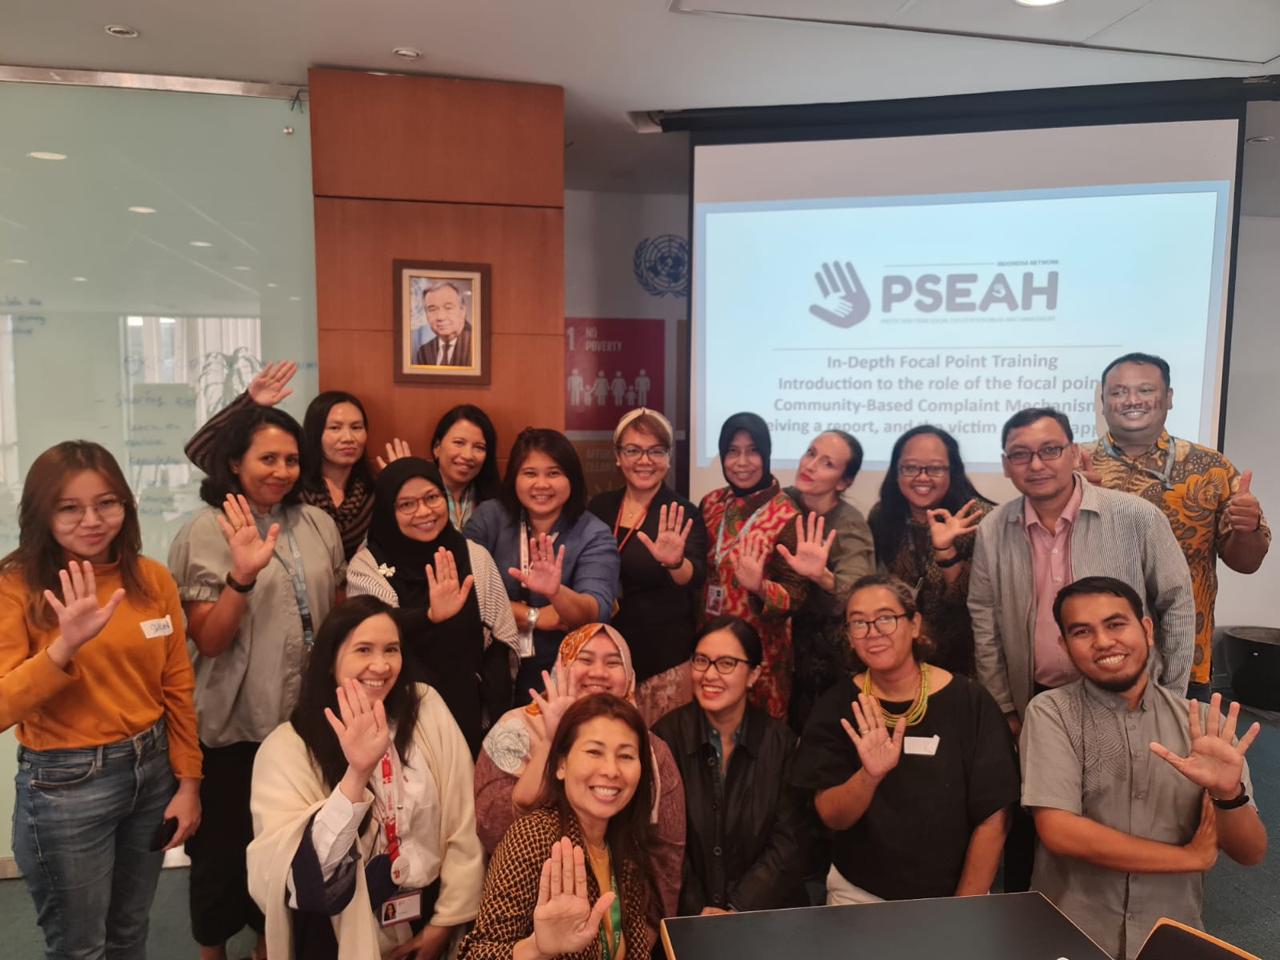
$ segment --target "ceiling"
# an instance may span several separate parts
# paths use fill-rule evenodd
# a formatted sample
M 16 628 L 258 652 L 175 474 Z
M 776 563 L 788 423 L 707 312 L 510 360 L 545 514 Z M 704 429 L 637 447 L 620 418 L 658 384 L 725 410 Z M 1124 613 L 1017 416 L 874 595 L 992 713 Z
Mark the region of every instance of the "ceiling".
M 681 192 L 687 188 L 688 154 L 680 137 L 636 134 L 629 113 L 691 108 L 887 99 L 1015 89 L 1271 73 L 1280 54 L 1280 1 L 1261 0 L 1071 0 L 1050 9 L 1023 8 L 1010 0 L 426 0 L 223 0 L 207 3 L 144 0 L 0 0 L 0 64 L 224 78 L 301 85 L 311 65 L 551 83 L 566 89 L 566 178 L 569 188 Z M 115 39 L 103 31 L 107 23 L 127 24 L 141 32 L 137 39 Z M 422 59 L 408 62 L 390 53 L 398 45 L 418 48 Z

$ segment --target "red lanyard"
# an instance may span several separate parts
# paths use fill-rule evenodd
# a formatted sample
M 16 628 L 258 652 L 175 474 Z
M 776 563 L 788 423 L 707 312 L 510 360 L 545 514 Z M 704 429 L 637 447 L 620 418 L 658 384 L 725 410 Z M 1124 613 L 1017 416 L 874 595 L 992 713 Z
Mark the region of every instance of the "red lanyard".
M 384 791 L 383 805 L 384 809 L 383 826 L 387 842 L 387 853 L 393 865 L 400 854 L 400 845 L 397 830 L 395 813 L 397 792 L 394 770 L 389 751 L 381 760 L 381 772 Z
M 641 528 L 648 514 L 649 506 L 646 506 L 640 517 L 639 521 L 629 528 L 628 532 L 624 538 L 618 543 L 618 552 L 621 554 L 627 543 L 639 528 Z M 613 529 L 613 533 L 616 540 L 621 527 L 621 521 L 625 505 L 625 494 L 620 504 Z

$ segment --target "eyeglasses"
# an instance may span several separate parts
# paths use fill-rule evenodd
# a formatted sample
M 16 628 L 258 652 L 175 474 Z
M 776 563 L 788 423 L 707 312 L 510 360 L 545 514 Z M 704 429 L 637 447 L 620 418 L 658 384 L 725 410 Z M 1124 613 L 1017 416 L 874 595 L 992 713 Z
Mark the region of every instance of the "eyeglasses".
M 938 464 L 923 465 L 917 464 L 899 464 L 898 471 L 900 475 L 909 479 L 917 477 L 922 473 L 931 478 L 940 478 L 949 473 L 949 466 Z
M 749 660 L 726 655 L 713 659 L 701 654 L 694 654 L 691 660 L 692 670 L 699 672 L 705 672 L 713 663 L 718 673 L 725 675 L 733 673 L 739 664 L 750 664 Z
M 395 509 L 398 514 L 404 516 L 411 516 L 417 512 L 419 505 L 424 505 L 429 509 L 433 510 L 437 508 L 444 502 L 445 498 L 441 493 L 434 491 L 418 498 L 410 498 L 398 499 L 395 503 Z
M 66 503 L 56 507 L 54 513 L 56 523 L 60 528 L 68 530 L 73 529 L 82 523 L 90 507 L 80 503 Z M 104 497 L 92 504 L 92 508 L 100 520 L 114 522 L 125 514 L 125 502 L 119 498 L 113 497 Z
M 666 446 L 658 446 L 643 448 L 636 445 L 627 445 L 617 448 L 618 454 L 624 459 L 630 461 L 637 461 L 644 457 L 655 463 L 660 463 L 668 460 L 670 452 Z
M 890 636 L 895 631 L 899 621 L 907 618 L 907 614 L 883 614 L 872 620 L 847 620 L 846 624 L 851 638 L 860 639 L 867 637 L 874 625 L 875 632 L 881 636 Z
M 1029 464 L 1034 457 L 1038 456 L 1042 462 L 1050 462 L 1061 458 L 1067 448 L 1063 445 L 1046 445 L 1041 447 L 1036 452 L 1020 448 L 1004 454 L 1009 463 L 1021 466 Z

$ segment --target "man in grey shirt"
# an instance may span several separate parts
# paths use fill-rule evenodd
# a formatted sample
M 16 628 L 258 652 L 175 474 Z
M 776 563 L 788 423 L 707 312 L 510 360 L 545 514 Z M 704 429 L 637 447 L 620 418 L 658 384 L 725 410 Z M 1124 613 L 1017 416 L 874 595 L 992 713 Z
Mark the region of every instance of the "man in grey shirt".
M 1187 700 L 1152 681 L 1147 668 L 1155 630 L 1135 590 L 1117 578 L 1089 577 L 1065 586 L 1052 605 L 1062 644 L 1081 679 L 1034 697 L 1027 708 L 1020 746 L 1023 781 L 1022 803 L 1033 813 L 1039 838 L 1032 883 L 1107 952 L 1122 960 L 1134 957 L 1158 918 L 1165 916 L 1202 929 L 1203 874 L 1214 865 L 1219 849 L 1246 866 L 1260 862 L 1266 851 L 1267 835 L 1251 798 L 1252 786 L 1244 755 L 1260 731 L 1257 722 L 1236 742 L 1239 703 L 1232 703 L 1224 723 L 1217 694 L 1208 705 Z

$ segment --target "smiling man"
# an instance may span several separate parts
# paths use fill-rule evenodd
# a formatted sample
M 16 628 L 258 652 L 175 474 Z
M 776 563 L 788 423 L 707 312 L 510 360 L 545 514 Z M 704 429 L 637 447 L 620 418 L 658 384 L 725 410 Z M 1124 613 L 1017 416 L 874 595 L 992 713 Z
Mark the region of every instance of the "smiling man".
M 1234 571 L 1249 574 L 1258 570 L 1270 546 L 1271 535 L 1256 497 L 1251 493 L 1251 471 L 1241 474 L 1219 451 L 1171 436 L 1164 425 L 1173 403 L 1169 364 L 1158 356 L 1132 352 L 1114 360 L 1103 370 L 1101 395 L 1108 434 L 1088 449 L 1093 469 L 1086 472 L 1095 484 L 1139 495 L 1155 505 L 1167 516 L 1188 564 L 1192 580 L 1196 612 L 1195 654 L 1192 670 L 1192 693 L 1199 699 L 1208 699 L 1219 556 Z
M 1058 593 L 1052 608 L 1064 651 L 1082 678 L 1036 697 L 1028 707 L 1022 736 L 1023 804 L 1033 812 L 1040 841 L 1032 884 L 1112 956 L 1126 960 L 1136 954 L 1157 919 L 1166 916 L 1202 929 L 1203 875 L 1214 865 L 1219 849 L 1241 864 L 1254 865 L 1264 857 L 1268 838 L 1251 798 L 1253 790 L 1244 755 L 1260 731 L 1257 722 L 1236 741 L 1239 704 L 1234 702 L 1223 721 L 1217 696 L 1206 706 L 1151 682 L 1147 665 L 1155 631 L 1138 595 L 1128 584 L 1110 577 L 1089 577 L 1067 585 Z

